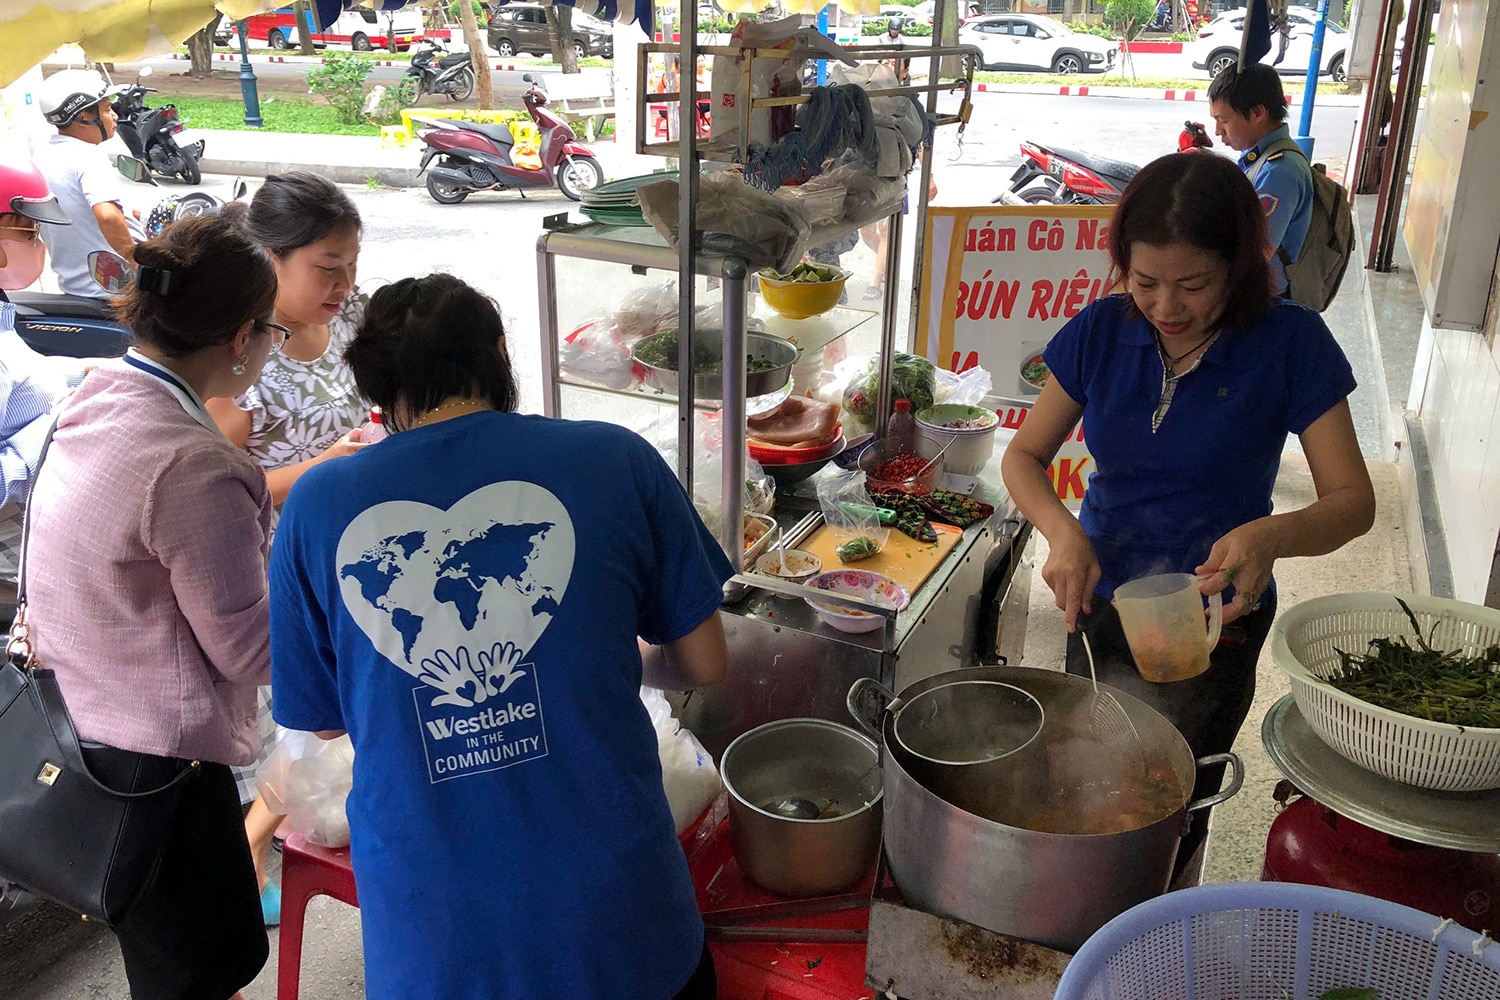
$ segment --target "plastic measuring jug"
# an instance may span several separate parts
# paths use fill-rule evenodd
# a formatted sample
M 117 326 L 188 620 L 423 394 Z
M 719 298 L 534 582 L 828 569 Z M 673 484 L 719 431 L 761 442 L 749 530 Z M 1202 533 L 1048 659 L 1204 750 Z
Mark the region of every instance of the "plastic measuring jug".
M 1208 669 L 1210 654 L 1219 641 L 1222 624 L 1222 600 L 1219 594 L 1210 595 L 1206 634 L 1203 600 L 1199 590 L 1201 578 L 1185 573 L 1151 575 L 1117 587 L 1113 600 L 1138 670 L 1145 680 L 1158 683 L 1181 681 L 1197 676 Z

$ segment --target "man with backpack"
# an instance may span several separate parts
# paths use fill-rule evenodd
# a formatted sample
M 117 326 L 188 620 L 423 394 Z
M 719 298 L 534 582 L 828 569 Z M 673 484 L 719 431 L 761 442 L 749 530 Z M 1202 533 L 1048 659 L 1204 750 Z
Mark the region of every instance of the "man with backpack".
M 1353 220 L 1347 194 L 1319 165 L 1314 168 L 1286 126 L 1287 105 L 1279 74 L 1274 68 L 1259 62 L 1241 68 L 1232 65 L 1216 77 L 1208 90 L 1209 106 L 1220 140 L 1242 154 L 1238 163 L 1255 186 L 1266 215 L 1273 276 L 1277 293 L 1321 312 L 1328 307 L 1337 291 L 1353 248 Z

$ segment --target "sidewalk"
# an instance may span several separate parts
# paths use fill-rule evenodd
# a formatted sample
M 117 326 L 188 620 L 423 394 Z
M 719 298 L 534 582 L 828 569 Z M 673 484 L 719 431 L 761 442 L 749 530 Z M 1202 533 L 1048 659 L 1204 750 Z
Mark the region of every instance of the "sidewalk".
M 424 186 L 426 180 L 417 176 L 423 145 L 414 138 L 406 148 L 382 144 L 380 137 L 194 129 L 195 136 L 206 140 L 205 155 L 201 163 L 204 173 L 260 177 L 295 170 L 312 170 L 335 182 L 353 184 L 370 183 L 403 188 Z M 601 140 L 589 146 L 599 160 L 608 179 L 649 172 L 665 166 L 662 158 L 638 156 L 625 145 Z

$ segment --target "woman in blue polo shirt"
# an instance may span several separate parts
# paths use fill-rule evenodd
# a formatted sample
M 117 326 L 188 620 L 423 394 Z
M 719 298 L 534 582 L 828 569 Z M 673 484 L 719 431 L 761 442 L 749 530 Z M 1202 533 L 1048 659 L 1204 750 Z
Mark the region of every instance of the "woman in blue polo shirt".
M 1347 400 L 1356 385 L 1349 363 L 1318 313 L 1272 296 L 1267 262 L 1265 221 L 1252 185 L 1232 162 L 1212 155 L 1176 154 L 1155 161 L 1137 174 L 1117 206 L 1110 229 L 1110 255 L 1127 291 L 1091 304 L 1055 336 L 1043 356 L 1053 374 L 1003 458 L 1003 476 L 1013 499 L 1050 543 L 1043 574 L 1068 622 L 1068 672 L 1088 674 L 1080 633 L 1088 633 L 1102 679 L 1150 703 L 1174 722 L 1198 756 L 1229 750 L 1250 709 L 1255 687 L 1255 664 L 1277 608 L 1272 572 L 1276 558 L 1325 554 L 1369 530 L 1374 514 L 1373 488 L 1359 450 Z M 1148 682 L 1136 671 L 1111 599 L 1118 585 L 1162 571 L 1198 574 L 1204 595 L 1223 592 L 1226 628 L 1206 673 L 1169 685 Z M 1062 506 L 1047 476 L 1048 464 L 1081 418 L 1096 465 L 1078 519 Z M 1272 515 L 1272 491 L 1287 434 L 1299 435 L 1319 498 L 1303 509 Z M 1206 837 L 1206 822 L 1198 822 L 1179 853 L 1180 871 Z M 1218 790 L 1223 768 L 1200 772 L 1195 797 Z

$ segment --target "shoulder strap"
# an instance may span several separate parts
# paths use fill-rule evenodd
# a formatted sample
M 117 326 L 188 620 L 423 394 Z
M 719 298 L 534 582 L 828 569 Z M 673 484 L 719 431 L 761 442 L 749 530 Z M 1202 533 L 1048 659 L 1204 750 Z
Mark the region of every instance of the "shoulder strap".
M 25 603 L 27 554 L 29 550 L 29 538 L 32 519 L 32 507 L 29 494 L 23 517 L 22 541 L 18 561 L 17 584 L 17 598 L 18 620 Z M 36 484 L 54 436 L 56 428 L 56 417 L 45 436 L 32 477 L 32 488 L 30 492 L 34 493 Z
M 1252 165 L 1248 175 L 1253 183 L 1257 180 L 1261 171 L 1268 163 L 1273 162 L 1288 152 L 1294 152 L 1306 159 L 1306 155 L 1299 144 L 1290 138 L 1279 140 L 1267 147 Z

